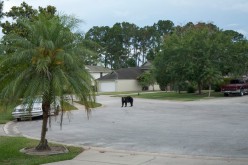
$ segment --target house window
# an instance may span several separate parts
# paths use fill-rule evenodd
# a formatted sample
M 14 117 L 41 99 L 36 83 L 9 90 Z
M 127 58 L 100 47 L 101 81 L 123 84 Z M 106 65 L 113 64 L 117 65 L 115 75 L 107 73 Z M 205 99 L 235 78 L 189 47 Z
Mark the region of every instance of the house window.
M 100 78 L 103 77 L 103 73 L 101 71 L 100 74 Z

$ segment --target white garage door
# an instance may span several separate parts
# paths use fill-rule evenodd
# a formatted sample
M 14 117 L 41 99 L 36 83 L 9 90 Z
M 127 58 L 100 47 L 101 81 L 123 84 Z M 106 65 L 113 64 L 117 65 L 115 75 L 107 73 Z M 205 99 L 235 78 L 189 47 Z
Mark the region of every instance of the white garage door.
M 99 86 L 100 84 L 100 92 L 115 92 L 115 82 L 100 82 Z

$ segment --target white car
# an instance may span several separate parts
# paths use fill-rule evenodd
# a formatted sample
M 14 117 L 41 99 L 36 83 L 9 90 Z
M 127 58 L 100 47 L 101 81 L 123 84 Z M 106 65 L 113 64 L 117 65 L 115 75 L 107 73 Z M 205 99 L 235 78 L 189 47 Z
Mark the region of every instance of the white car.
M 31 105 L 31 110 L 27 109 L 29 108 L 29 105 L 27 104 L 22 104 L 15 107 L 12 113 L 12 116 L 18 121 L 22 120 L 23 119 L 29 119 L 35 117 L 39 117 L 43 115 L 42 106 L 42 99 L 41 97 L 37 97 L 34 101 L 32 107 Z M 58 110 L 60 107 L 60 102 L 58 98 L 56 98 L 55 101 L 55 106 L 53 102 L 51 105 L 51 108 L 50 115 L 54 115 L 57 109 Z

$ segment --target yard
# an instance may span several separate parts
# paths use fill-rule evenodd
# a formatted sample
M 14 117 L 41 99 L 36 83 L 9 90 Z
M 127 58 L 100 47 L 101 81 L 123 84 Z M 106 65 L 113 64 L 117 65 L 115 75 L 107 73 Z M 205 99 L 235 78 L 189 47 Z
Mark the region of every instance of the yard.
M 0 164 L 3 165 L 18 165 L 22 164 L 29 165 L 36 165 L 53 162 L 72 159 L 76 156 L 83 151 L 83 149 L 79 147 L 75 147 L 69 146 L 65 147 L 70 151 L 68 153 L 64 154 L 53 155 L 47 156 L 37 156 L 27 155 L 19 151 L 20 149 L 28 147 L 33 147 L 37 145 L 38 141 L 37 140 L 33 140 L 22 137 L 10 137 L 0 136 L 0 149 L 1 147 L 0 154 Z M 56 144 L 50 144 L 51 146 Z
M 164 100 L 168 100 L 187 101 L 191 101 L 205 99 L 212 99 L 216 98 L 223 97 L 223 93 L 219 92 L 213 92 L 211 93 L 211 97 L 208 97 L 208 91 L 203 91 L 202 94 L 192 93 L 183 92 L 179 93 L 175 92 L 154 91 L 148 91 L 150 92 L 144 91 L 137 91 L 135 92 L 111 92 L 99 93 L 99 95 L 111 95 L 115 97 L 126 96 L 128 95 L 137 98 L 153 99 Z

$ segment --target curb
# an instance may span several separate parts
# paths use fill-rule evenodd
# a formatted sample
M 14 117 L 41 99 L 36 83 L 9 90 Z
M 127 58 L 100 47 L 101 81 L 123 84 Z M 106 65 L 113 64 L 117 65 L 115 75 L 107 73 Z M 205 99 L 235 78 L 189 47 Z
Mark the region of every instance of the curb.
M 3 128 L 5 134 L 8 135 L 9 133 L 7 126 L 8 128 L 11 123 L 12 125 L 12 121 L 9 121 L 11 122 L 6 123 Z
M 131 156 L 140 155 L 151 156 L 160 157 L 179 158 L 193 159 L 210 160 L 219 160 L 231 162 L 232 161 L 243 161 L 248 162 L 248 158 L 229 157 L 208 156 L 200 155 L 183 155 L 171 153 L 159 153 L 147 152 L 133 151 L 125 150 L 121 150 L 106 148 L 96 147 L 79 145 L 71 144 L 60 142 L 49 140 L 50 143 L 58 144 L 68 146 L 82 147 L 85 151 L 93 150 L 98 152 L 101 153 L 109 152 L 110 153 L 124 154 L 133 155 Z M 39 140 L 39 138 L 35 138 L 27 135 L 23 135 L 24 137 L 32 139 Z M 80 153 L 83 154 L 83 153 L 84 152 Z M 74 160 L 76 158 L 75 156 Z
M 22 135 L 20 131 L 18 130 L 16 126 L 13 126 L 13 133 L 17 135 L 11 135 L 9 129 L 10 125 L 15 123 L 13 121 L 9 121 L 11 122 L 6 123 L 3 128 L 5 134 L 9 136 L 13 136 Z

